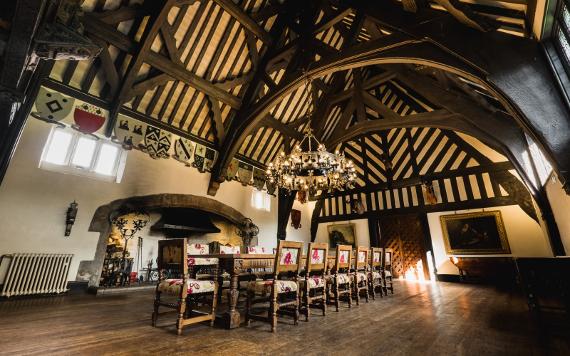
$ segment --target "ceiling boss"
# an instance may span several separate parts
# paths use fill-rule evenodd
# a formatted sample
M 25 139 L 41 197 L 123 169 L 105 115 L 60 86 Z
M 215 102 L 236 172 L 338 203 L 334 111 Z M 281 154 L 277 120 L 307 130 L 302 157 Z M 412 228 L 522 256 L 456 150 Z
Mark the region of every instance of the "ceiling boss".
M 355 169 L 352 161 L 345 158 L 338 150 L 333 153 L 328 152 L 325 146 L 315 136 L 309 126 L 305 131 L 303 140 L 295 146 L 290 154 L 286 155 L 282 150 L 274 162 L 269 164 L 266 174 L 269 182 L 290 191 L 308 191 L 310 195 L 314 196 L 320 191 L 343 190 L 347 188 L 352 188 L 356 177 Z M 307 76 L 307 83 L 305 87 L 307 94 L 311 83 L 311 78 Z M 307 113 L 308 118 L 312 116 L 312 108 L 315 104 L 312 102 Z

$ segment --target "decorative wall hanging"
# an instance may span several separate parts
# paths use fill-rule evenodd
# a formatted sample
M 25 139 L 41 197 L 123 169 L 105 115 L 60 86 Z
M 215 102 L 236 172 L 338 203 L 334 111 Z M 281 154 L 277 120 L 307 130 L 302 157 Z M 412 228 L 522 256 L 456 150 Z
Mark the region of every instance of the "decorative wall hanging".
M 228 181 L 235 180 L 238 170 L 239 162 L 236 158 L 232 158 L 232 159 L 228 166 L 226 173 L 226 178 Z
M 206 151 L 206 147 L 202 145 L 197 143 L 196 146 L 194 157 L 194 162 L 193 160 L 192 166 L 196 168 L 201 172 L 203 172 L 204 167 L 204 163 Z
M 35 103 L 36 107 L 35 116 L 45 121 L 52 122 L 59 122 L 68 116 L 71 112 L 75 100 L 71 97 L 67 97 L 58 92 L 50 91 L 43 87 L 40 87 Z
M 292 209 L 291 212 L 291 226 L 295 228 L 296 229 L 298 229 L 302 227 L 301 220 L 301 211 L 296 209 Z
M 249 165 L 244 162 L 239 162 L 238 171 L 238 178 L 239 180 L 244 186 L 249 185 L 252 179 L 253 175 L 253 166 Z
M 155 159 L 162 158 L 168 158 L 169 156 L 168 152 L 171 146 L 171 142 L 172 136 L 169 132 L 156 128 L 152 126 L 147 126 L 147 128 L 144 139 L 145 145 L 148 153 L 151 157 Z
M 78 211 L 78 203 L 75 202 L 77 201 L 73 201 L 69 206 L 66 213 L 66 223 L 65 236 L 70 236 L 72 227 L 73 227 Z
M 352 213 L 359 214 L 359 215 L 364 214 L 365 210 L 363 205 L 361 201 L 358 199 L 351 199 L 350 201 L 351 211 Z
M 206 149 L 204 159 L 203 171 L 211 171 L 211 169 L 215 160 L 216 155 L 216 151 L 210 148 L 206 147 Z
M 253 174 L 253 185 L 256 189 L 261 190 L 262 190 L 264 185 L 265 185 L 265 173 L 264 171 L 254 167 Z
M 482 212 L 447 215 L 440 216 L 440 219 L 447 253 L 456 255 L 475 254 L 510 254 L 510 249 L 500 211 L 487 211 Z
M 175 153 L 172 157 L 188 166 L 191 166 L 190 160 L 192 159 L 194 152 L 195 145 L 189 140 L 184 138 L 179 138 L 175 141 L 174 148 Z
M 422 190 L 424 198 L 424 201 L 426 205 L 430 205 L 437 204 L 438 200 L 435 192 L 434 187 L 432 182 L 431 182 L 426 181 L 422 182 Z
M 73 127 L 79 131 L 86 134 L 91 134 L 95 132 L 100 129 L 103 125 L 105 121 L 105 117 L 103 111 L 99 108 L 93 105 L 86 103 L 76 106 L 74 112 L 74 119 L 75 125 L 71 127 Z
M 307 201 L 307 192 L 302 190 L 297 192 L 297 199 L 301 204 L 305 204 Z
M 138 148 L 142 142 L 144 138 L 144 134 L 146 131 L 147 125 L 136 120 L 132 119 L 128 117 L 119 115 L 115 127 L 114 131 L 116 139 L 126 149 Z

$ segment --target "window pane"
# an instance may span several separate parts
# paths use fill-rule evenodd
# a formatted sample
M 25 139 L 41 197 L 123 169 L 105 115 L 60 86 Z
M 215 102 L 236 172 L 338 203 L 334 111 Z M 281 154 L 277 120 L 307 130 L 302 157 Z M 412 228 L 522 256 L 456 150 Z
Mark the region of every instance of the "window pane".
M 45 157 L 44 161 L 54 164 L 61 165 L 65 164 L 65 161 L 67 154 L 72 138 L 72 134 L 68 132 L 61 130 L 55 130 L 49 143 Z
M 73 155 L 72 162 L 73 165 L 81 167 L 86 168 L 90 167 L 92 161 L 96 146 L 96 141 L 92 139 L 84 137 L 80 137 L 77 144 L 75 151 Z
M 101 147 L 100 152 L 95 168 L 95 172 L 100 174 L 109 175 L 113 175 L 115 166 L 116 165 L 116 161 L 119 155 L 119 150 L 117 146 L 109 144 L 102 144 Z

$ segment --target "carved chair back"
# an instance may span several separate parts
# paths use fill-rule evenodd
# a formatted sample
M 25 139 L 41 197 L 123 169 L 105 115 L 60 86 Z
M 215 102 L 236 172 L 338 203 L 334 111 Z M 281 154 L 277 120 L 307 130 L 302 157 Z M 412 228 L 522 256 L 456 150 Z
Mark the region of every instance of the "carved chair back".
M 318 243 L 310 242 L 307 252 L 305 271 L 308 277 L 312 272 L 325 272 L 327 268 L 328 251 L 329 247 L 328 243 Z
M 382 268 L 384 260 L 384 249 L 382 248 L 376 247 L 372 247 L 371 250 L 371 265 L 372 269 L 376 270 L 380 270 Z
M 333 273 L 337 273 L 341 270 L 348 270 L 351 268 L 352 254 L 352 246 L 348 245 L 337 245 L 336 251 L 336 255 L 334 264 L 333 269 Z
M 364 246 L 358 246 L 356 250 L 356 254 L 354 266 L 355 266 L 355 270 L 360 271 L 364 271 L 368 270 L 369 262 L 370 249 Z
M 298 276 L 301 268 L 301 263 L 303 243 L 301 242 L 288 241 L 280 240 L 278 244 L 277 251 L 275 258 L 274 269 L 274 278 L 277 279 L 280 275 L 285 274 L 292 274 Z
M 186 258 L 187 254 L 187 248 L 186 239 L 170 239 L 166 240 L 158 240 L 158 255 L 157 264 L 162 278 L 167 275 L 174 276 L 174 275 L 180 278 L 188 273 L 188 267 Z
M 384 256 L 383 267 L 384 269 L 389 271 L 392 272 L 393 253 L 393 249 L 389 248 L 385 248 L 384 251 Z

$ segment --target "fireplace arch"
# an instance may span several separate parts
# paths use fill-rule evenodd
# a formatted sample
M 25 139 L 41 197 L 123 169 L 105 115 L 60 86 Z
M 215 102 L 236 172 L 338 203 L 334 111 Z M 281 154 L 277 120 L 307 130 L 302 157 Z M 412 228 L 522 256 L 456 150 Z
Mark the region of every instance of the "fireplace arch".
M 246 218 L 243 214 L 237 210 L 212 198 L 201 196 L 186 194 L 157 194 L 153 195 L 138 196 L 115 200 L 105 205 L 98 207 L 93 216 L 90 224 L 89 231 L 94 232 L 99 232 L 99 237 L 95 253 L 93 260 L 81 261 L 79 267 L 76 280 L 81 281 L 87 281 L 90 289 L 95 290 L 99 287 L 99 280 L 102 270 L 102 266 L 105 255 L 107 240 L 112 228 L 111 220 L 118 212 L 133 210 L 157 211 L 167 208 L 186 208 L 198 210 L 217 215 L 226 219 L 236 225 L 242 222 Z

